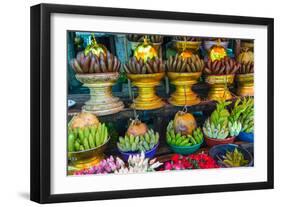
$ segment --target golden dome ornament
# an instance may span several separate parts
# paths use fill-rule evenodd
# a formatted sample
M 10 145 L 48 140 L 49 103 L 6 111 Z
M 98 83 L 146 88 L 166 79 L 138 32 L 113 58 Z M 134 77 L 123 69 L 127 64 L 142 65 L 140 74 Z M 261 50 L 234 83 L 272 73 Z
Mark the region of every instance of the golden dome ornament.
M 219 60 L 225 57 L 226 55 L 227 57 L 226 49 L 222 46 L 220 44 L 220 39 L 219 39 L 216 45 L 215 45 L 211 47 L 209 52 L 209 56 L 211 60 L 212 61 Z
M 156 57 L 158 57 L 158 53 L 156 48 L 150 43 L 148 41 L 147 37 L 145 37 L 143 43 L 140 43 L 136 48 L 134 51 L 134 55 L 138 60 L 141 59 L 143 59 L 145 63 L 146 62 L 148 58 L 152 59 Z
M 91 52 L 93 53 L 91 54 L 97 55 L 99 58 L 99 56 L 102 52 L 106 57 L 107 50 L 106 47 L 102 44 L 97 43 L 96 38 L 95 40 L 94 32 L 92 35 L 92 39 L 91 44 L 90 44 L 85 48 L 84 53 L 86 55 L 88 55 L 90 51 Z

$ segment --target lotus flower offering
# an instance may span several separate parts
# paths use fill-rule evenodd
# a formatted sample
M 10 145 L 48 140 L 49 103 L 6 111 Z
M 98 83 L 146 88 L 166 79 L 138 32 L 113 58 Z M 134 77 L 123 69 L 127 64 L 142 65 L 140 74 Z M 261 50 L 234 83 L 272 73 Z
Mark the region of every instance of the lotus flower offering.
M 146 173 L 163 171 L 203 169 L 213 168 L 218 171 L 224 168 L 250 167 L 254 166 L 254 143 L 255 122 L 254 117 L 255 101 L 253 96 L 255 67 L 254 62 L 254 40 L 247 40 L 251 45 L 244 44 L 242 40 L 236 38 L 212 37 L 205 35 L 198 37 L 194 36 L 135 33 L 127 34 L 103 32 L 84 32 L 68 31 L 68 92 L 68 99 L 76 103 L 67 109 L 67 148 L 67 175 L 74 176 L 78 180 L 82 176 L 103 176 L 111 176 L 110 179 L 128 178 L 133 173 Z M 171 172 L 166 172 L 164 176 L 169 176 Z
M 193 92 L 192 87 L 195 83 L 196 84 L 201 75 L 204 68 L 204 60 L 200 59 L 198 55 L 192 55 L 188 58 L 183 58 L 177 55 L 174 57 L 170 56 L 166 63 L 168 73 L 167 74 L 172 84 L 176 85 L 176 89 L 169 100 L 170 103 L 177 106 L 181 106 L 199 104 L 200 100 L 199 96 Z
M 84 52 L 79 52 L 76 58 L 71 61 L 72 68 L 76 71 L 76 78 L 86 87 L 90 88 L 90 100 L 88 100 L 82 108 L 83 111 L 91 112 L 97 115 L 105 115 L 119 112 L 124 108 L 124 104 L 120 100 L 119 98 L 112 96 L 111 89 L 118 79 L 121 64 L 117 57 L 110 53 L 100 49 L 94 48 L 90 48 Z

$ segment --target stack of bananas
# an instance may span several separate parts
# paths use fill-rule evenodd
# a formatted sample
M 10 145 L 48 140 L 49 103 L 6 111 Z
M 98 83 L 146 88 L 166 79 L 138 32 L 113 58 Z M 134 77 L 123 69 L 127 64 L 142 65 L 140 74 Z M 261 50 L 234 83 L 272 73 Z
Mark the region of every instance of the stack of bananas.
M 180 146 L 186 147 L 187 146 L 191 146 L 199 144 L 202 144 L 203 140 L 203 134 L 201 130 L 201 128 L 197 128 L 194 130 L 193 130 L 192 134 L 184 135 L 183 135 L 180 133 L 176 133 L 173 126 L 174 126 L 173 120 L 171 121 L 170 121 L 167 127 L 166 136 L 166 140 L 169 145 Z
M 86 56 L 83 51 L 82 51 L 77 54 L 76 58 L 72 59 L 70 63 L 74 71 L 79 74 L 83 74 L 102 73 L 119 72 L 121 64 L 117 57 L 110 53 L 111 52 L 106 52 L 106 54 L 100 53 L 99 56 L 96 55 L 91 52 L 89 52 Z
M 253 133 L 254 129 L 254 99 L 249 97 L 250 98 L 245 98 L 243 101 L 245 106 L 245 110 L 241 114 L 239 118 L 239 122 L 240 121 L 242 125 L 242 130 L 240 131 L 248 133 Z
M 137 57 L 132 57 L 128 62 L 127 64 L 124 64 L 124 69 L 127 74 L 147 74 L 160 73 L 165 72 L 165 65 L 163 61 L 157 57 L 156 57 L 152 59 L 148 58 L 146 62 L 141 58 L 139 59 L 135 58 Z
M 212 113 L 210 117 L 207 119 L 206 120 L 203 126 L 203 131 L 206 136 L 210 138 L 220 139 L 224 139 L 228 137 L 229 133 L 228 123 L 229 111 L 225 107 L 231 104 L 231 102 L 221 101 L 217 103 L 216 108 Z
M 204 74 L 209 75 L 221 75 L 234 74 L 240 69 L 241 65 L 241 64 L 233 59 L 230 58 L 226 56 L 225 57 L 219 60 L 211 61 L 211 59 L 209 59 L 204 69 Z
M 243 74 L 254 73 L 254 63 L 249 61 L 250 62 L 244 63 L 242 63 L 240 69 L 238 71 L 239 74 Z
M 239 151 L 238 150 L 236 147 L 233 152 L 231 152 L 227 151 L 225 156 L 223 156 L 223 163 L 228 167 L 238 167 L 247 165 L 249 162 L 249 161 L 245 159 L 243 154 Z
M 135 136 L 131 134 L 131 135 L 126 134 L 125 137 L 119 137 L 119 143 L 118 141 L 117 146 L 121 152 L 146 152 L 150 150 L 158 144 L 159 140 L 159 134 L 157 131 L 156 133 L 152 130 L 154 129 L 150 129 L 143 135 Z
M 68 133 L 68 151 L 71 152 L 81 151 L 88 150 L 94 148 L 96 148 L 106 143 L 109 138 L 107 128 L 103 122 L 103 124 L 99 123 L 97 126 L 95 125 L 87 127 L 79 128 L 69 128 Z
M 169 72 L 188 73 L 200 72 L 203 70 L 204 66 L 204 61 L 201 59 L 200 59 L 198 55 L 196 55 L 192 54 L 191 57 L 187 58 L 183 58 L 181 57 L 177 54 L 176 56 L 170 56 L 168 60 L 166 62 L 167 71 Z

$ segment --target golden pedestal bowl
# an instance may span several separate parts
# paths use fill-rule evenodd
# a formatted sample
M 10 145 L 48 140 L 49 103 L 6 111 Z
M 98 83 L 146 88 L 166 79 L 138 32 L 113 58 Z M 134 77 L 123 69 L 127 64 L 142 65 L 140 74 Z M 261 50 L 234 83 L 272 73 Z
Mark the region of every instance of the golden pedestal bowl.
M 229 85 L 233 83 L 234 79 L 234 74 L 231 74 L 227 75 L 210 75 L 206 76 L 205 82 L 209 84 L 210 86 L 210 90 L 208 94 L 208 99 L 210 100 L 214 100 L 218 101 L 231 99 L 232 97 L 231 93 L 228 88 Z
M 183 41 L 173 40 L 173 44 L 175 49 L 179 52 L 184 52 L 182 51 L 188 50 L 193 51 L 191 52 L 195 53 L 199 50 L 201 43 L 201 41 Z
M 200 103 L 200 99 L 197 95 L 197 94 L 192 91 L 192 86 L 197 82 L 200 77 L 202 73 L 200 72 L 190 73 L 186 73 L 168 72 L 167 74 L 172 84 L 176 86 L 176 89 L 169 99 L 169 103 L 176 106 L 183 106 L 188 105 L 186 106 L 194 105 Z
M 253 73 L 249 73 L 247 74 L 240 74 L 236 75 L 236 78 L 235 78 L 238 84 L 237 93 L 240 96 L 254 96 L 254 75 Z
M 111 114 L 116 113 L 120 111 L 124 108 L 124 105 L 122 101 L 121 102 L 119 98 L 113 96 L 112 93 L 112 87 L 116 82 L 119 76 L 119 73 L 96 73 L 92 74 L 76 74 L 76 78 L 81 82 L 82 82 L 84 86 L 89 88 L 90 90 L 90 98 L 85 104 L 82 108 L 82 111 L 89 112 L 93 113 L 99 116 Z
M 165 73 L 156 73 L 152 74 L 127 74 L 127 76 L 132 82 L 134 86 L 138 87 L 138 95 L 136 99 L 134 99 L 134 103 L 130 106 L 138 110 L 150 110 L 159 108 L 163 107 L 165 103 L 163 102 L 161 98 L 156 95 L 156 88 L 160 83 L 161 79 L 165 76 Z
M 68 168 L 72 170 L 68 170 L 68 174 L 70 175 L 77 171 L 85 169 L 88 169 L 93 166 L 97 165 L 98 163 L 104 159 L 104 154 L 103 154 L 110 139 L 111 138 L 109 138 L 106 143 L 98 147 L 87 150 L 75 152 L 68 152 Z

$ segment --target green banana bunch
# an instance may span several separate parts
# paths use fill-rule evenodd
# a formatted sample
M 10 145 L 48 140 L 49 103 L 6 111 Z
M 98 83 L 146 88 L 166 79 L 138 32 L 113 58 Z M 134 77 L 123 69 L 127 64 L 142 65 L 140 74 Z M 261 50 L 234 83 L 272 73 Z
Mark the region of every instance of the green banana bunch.
M 238 167 L 247 165 L 249 162 L 249 161 L 245 159 L 243 154 L 235 148 L 236 149 L 232 152 L 227 151 L 225 156 L 223 156 L 223 163 L 227 165 L 227 166 L 234 167 Z
M 248 133 L 252 133 L 254 130 L 254 99 L 250 97 L 243 99 L 242 105 L 246 108 L 245 109 L 240 115 L 239 118 L 240 124 L 241 122 L 242 127 L 241 131 Z
M 242 128 L 242 124 L 238 121 L 234 121 L 236 122 L 228 122 L 229 135 L 232 136 L 238 136 Z
M 207 118 L 203 126 L 203 131 L 206 136 L 210 138 L 220 139 L 224 139 L 228 137 L 229 133 L 229 130 L 227 124 L 225 127 L 224 123 L 222 126 L 220 123 L 216 125 L 212 122 L 211 123 L 210 118 Z
M 93 126 L 81 128 L 72 128 L 74 129 L 69 128 L 68 131 L 68 152 L 72 152 L 88 150 L 94 148 L 96 148 L 106 143 L 109 138 L 107 128 L 104 123 L 102 125 L 100 122 L 98 126 Z
M 158 144 L 159 140 L 159 133 L 157 132 L 155 133 L 152 128 L 143 135 L 138 136 L 128 135 L 126 133 L 125 137 L 119 137 L 119 141 L 117 144 L 118 149 L 124 152 L 137 152 L 135 151 L 143 152 L 141 151 L 145 152 L 151 150 L 154 146 Z
M 192 135 L 188 135 L 186 136 L 179 133 L 176 133 L 173 127 L 173 121 L 174 120 L 170 121 L 167 127 L 166 138 L 167 143 L 170 145 L 181 146 L 190 146 L 198 144 L 202 144 L 203 140 L 203 134 L 201 130 L 201 128 L 197 128 L 193 131 Z
M 216 108 L 212 113 L 210 117 L 210 122 L 214 124 L 215 127 L 219 125 L 222 127 L 227 127 L 228 122 L 229 112 L 225 107 L 231 104 L 231 101 L 219 101 L 216 106 Z

